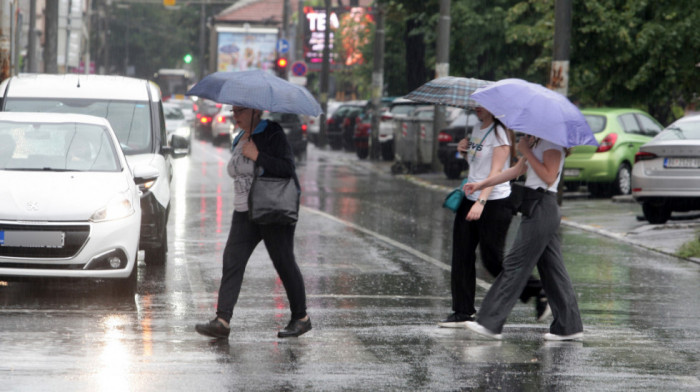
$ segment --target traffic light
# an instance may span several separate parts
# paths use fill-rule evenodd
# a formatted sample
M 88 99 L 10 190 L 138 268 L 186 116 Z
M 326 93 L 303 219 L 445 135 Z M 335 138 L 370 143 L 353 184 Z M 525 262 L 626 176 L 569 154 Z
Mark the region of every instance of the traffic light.
M 186 64 L 190 64 L 193 58 L 191 54 L 187 53 L 183 58 L 183 60 Z
M 276 66 L 275 66 L 278 76 L 282 77 L 286 77 L 286 76 L 288 61 L 286 57 L 278 57 L 276 61 Z
M 176 0 L 163 0 L 163 5 L 166 6 L 175 6 L 176 4 Z

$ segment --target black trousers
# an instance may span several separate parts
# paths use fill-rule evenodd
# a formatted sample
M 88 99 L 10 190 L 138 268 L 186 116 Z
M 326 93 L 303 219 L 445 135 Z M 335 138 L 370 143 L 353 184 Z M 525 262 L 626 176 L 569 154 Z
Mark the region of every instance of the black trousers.
M 223 256 L 223 270 L 221 284 L 219 290 L 217 309 L 217 316 L 229 322 L 232 317 L 233 309 L 238 299 L 243 279 L 245 268 L 252 253 L 262 239 L 275 268 L 285 288 L 290 306 L 293 319 L 300 319 L 306 317 L 306 296 L 303 278 L 294 256 L 294 239 L 295 225 L 259 225 L 251 222 L 248 218 L 248 212 L 240 212 L 234 211 L 231 227 Z
M 454 312 L 467 314 L 471 315 L 475 313 L 476 269 L 476 250 L 478 245 L 480 250 L 482 263 L 486 269 L 493 277 L 497 277 L 503 269 L 504 250 L 506 238 L 513 215 L 513 209 L 509 199 L 489 200 L 484 207 L 481 217 L 475 221 L 469 221 L 465 219 L 474 202 L 468 199 L 464 199 L 455 215 L 453 230 L 453 244 L 451 276 L 452 308 Z M 531 297 L 543 294 L 542 283 L 536 278 L 531 275 L 520 296 L 521 302 L 527 302 Z

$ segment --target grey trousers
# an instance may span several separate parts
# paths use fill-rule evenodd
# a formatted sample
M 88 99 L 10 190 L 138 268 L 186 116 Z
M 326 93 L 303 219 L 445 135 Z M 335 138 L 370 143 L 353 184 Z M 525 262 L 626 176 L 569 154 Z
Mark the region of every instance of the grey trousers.
M 559 230 L 561 216 L 555 195 L 545 193 L 529 217 L 523 216 L 514 242 L 503 263 L 503 270 L 498 276 L 486 295 L 477 316 L 478 323 L 495 333 L 501 333 L 508 316 L 523 290 L 535 266 L 537 267 L 554 319 L 550 327 L 550 332 L 559 335 L 568 335 L 584 331 L 573 286 L 563 263 Z

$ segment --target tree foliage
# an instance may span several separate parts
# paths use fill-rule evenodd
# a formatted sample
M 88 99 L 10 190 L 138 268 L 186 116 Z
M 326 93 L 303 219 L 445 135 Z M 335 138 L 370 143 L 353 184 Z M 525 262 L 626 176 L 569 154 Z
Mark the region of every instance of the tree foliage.
M 697 64 L 700 51 L 700 9 L 691 2 L 668 0 L 588 0 L 573 1 L 569 95 L 583 106 L 628 106 L 641 108 L 648 111 L 664 124 L 678 116 L 678 107 L 696 98 L 700 89 Z M 462 0 L 451 2 L 450 74 L 489 80 L 516 77 L 543 84 L 547 84 L 552 57 L 554 30 L 554 0 Z M 433 0 L 419 4 L 412 1 L 387 1 L 391 16 L 387 18 L 387 56 L 385 62 L 385 81 L 389 83 L 388 90 L 396 94 L 406 94 L 413 87 L 399 77 L 409 72 L 411 58 L 405 57 L 406 64 L 400 63 L 408 45 L 404 37 L 421 35 L 425 48 L 425 64 L 434 70 L 437 23 L 439 19 L 439 3 Z M 428 81 L 433 74 L 429 69 L 424 76 Z M 416 26 L 406 20 L 420 21 Z

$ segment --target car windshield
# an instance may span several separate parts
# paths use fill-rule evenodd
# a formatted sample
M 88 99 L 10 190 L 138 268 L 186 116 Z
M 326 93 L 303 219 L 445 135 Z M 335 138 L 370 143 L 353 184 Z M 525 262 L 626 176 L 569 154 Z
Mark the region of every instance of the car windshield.
M 605 129 L 606 123 L 606 119 L 604 116 L 596 115 L 584 115 L 585 119 L 587 122 L 593 133 L 597 133 L 601 132 Z
M 675 140 L 700 139 L 700 120 L 696 121 L 688 121 L 672 124 L 656 136 L 655 140 Z
M 6 99 L 5 111 L 12 112 L 30 112 L 71 113 L 91 115 L 106 118 L 110 123 L 120 143 L 122 149 L 126 155 L 146 153 L 152 150 L 152 137 L 149 104 L 144 101 L 118 101 L 110 100 L 76 99 L 33 98 L 25 99 Z
M 56 171 L 121 171 L 121 166 L 111 138 L 107 129 L 99 125 L 75 123 L 53 123 L 0 121 L 0 170 Z

